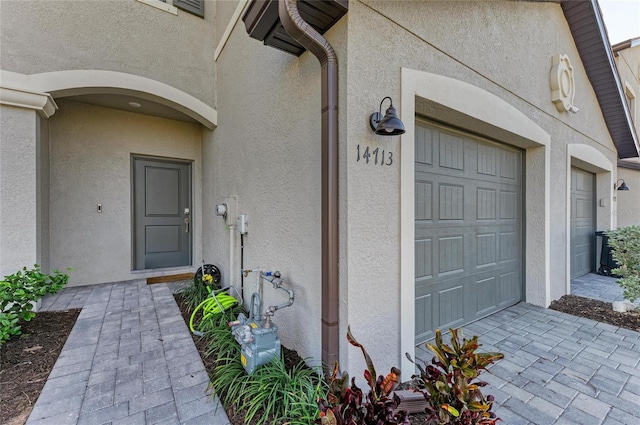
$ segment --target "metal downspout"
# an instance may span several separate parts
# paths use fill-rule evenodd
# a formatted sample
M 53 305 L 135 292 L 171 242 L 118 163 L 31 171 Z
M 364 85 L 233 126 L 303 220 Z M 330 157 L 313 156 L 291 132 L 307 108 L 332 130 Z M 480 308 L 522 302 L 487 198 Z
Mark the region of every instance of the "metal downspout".
M 300 16 L 297 6 L 297 0 L 279 0 L 279 18 L 285 30 L 291 37 L 308 50 L 318 59 L 321 65 L 321 120 L 322 204 L 321 208 L 322 216 L 322 344 L 322 363 L 330 370 L 339 357 L 339 335 L 338 320 L 339 304 L 338 281 L 338 166 L 338 70 L 337 57 L 330 43 L 305 21 Z

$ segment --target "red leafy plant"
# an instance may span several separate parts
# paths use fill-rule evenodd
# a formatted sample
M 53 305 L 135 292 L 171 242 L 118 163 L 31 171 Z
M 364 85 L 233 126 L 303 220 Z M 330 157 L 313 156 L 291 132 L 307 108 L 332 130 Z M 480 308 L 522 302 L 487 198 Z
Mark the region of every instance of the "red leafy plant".
M 335 364 L 329 382 L 328 400 L 320 399 L 318 402 L 321 417 L 315 421 L 316 424 L 327 425 L 410 425 L 407 411 L 396 411 L 401 400 L 393 391 L 397 387 L 400 374 L 399 369 L 392 367 L 390 373 L 385 377 L 377 375 L 373 362 L 365 349 L 352 335 L 348 326 L 347 337 L 349 343 L 361 349 L 367 366 L 364 372 L 364 377 L 371 390 L 365 395 L 355 383 L 355 378 L 350 379 L 352 384 L 348 387 L 349 375 L 345 372 L 341 373 L 337 361 Z
M 412 376 L 418 391 L 422 392 L 428 404 L 425 410 L 427 414 L 427 421 L 436 424 L 473 425 L 494 425 L 499 420 L 491 410 L 494 399 L 491 395 L 484 396 L 479 388 L 486 386 L 487 382 L 477 380 L 480 373 L 496 361 L 505 357 L 502 353 L 489 352 L 485 353 L 475 353 L 479 346 L 477 335 L 468 341 L 465 337 L 460 343 L 457 329 L 450 329 L 451 337 L 451 346 L 443 343 L 439 328 L 436 332 L 435 345 L 429 343 L 425 345 L 436 354 L 430 364 L 423 360 L 424 367 L 415 363 L 421 374 Z M 413 362 L 411 357 L 407 352 L 406 357 Z

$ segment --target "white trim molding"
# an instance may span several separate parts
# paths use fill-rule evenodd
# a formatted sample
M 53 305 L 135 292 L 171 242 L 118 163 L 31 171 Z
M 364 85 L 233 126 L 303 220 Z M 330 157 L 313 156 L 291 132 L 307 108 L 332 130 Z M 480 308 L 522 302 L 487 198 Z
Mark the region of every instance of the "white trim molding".
M 515 107 L 492 93 L 462 81 L 436 74 L 401 67 L 401 115 L 404 119 L 406 133 L 400 136 L 400 177 L 401 183 L 400 206 L 400 249 L 401 313 L 400 357 L 402 373 L 409 376 L 415 372 L 413 364 L 406 359 L 404 352 L 415 354 L 415 310 L 414 171 L 415 119 L 416 113 L 449 125 L 497 140 L 508 140 L 511 144 L 526 150 L 526 188 L 538 188 L 534 190 L 525 190 L 527 211 L 524 222 L 526 256 L 524 260 L 527 302 L 547 307 L 550 301 L 550 147 L 551 139 L 549 134 Z
M 53 115 L 58 108 L 52 96 L 46 93 L 43 93 L 8 87 L 4 86 L 4 81 L 2 81 L 2 85 L 0 85 L 0 104 L 23 108 L 32 109 L 36 111 L 43 117 L 48 118 Z
M 240 18 L 243 12 L 249 3 L 249 0 L 240 0 L 226 28 L 219 41 L 214 53 L 214 61 L 217 61 L 225 46 L 229 38 Z
M 46 93 L 55 98 L 89 94 L 111 94 L 132 95 L 170 107 L 192 118 L 212 131 L 217 125 L 217 114 L 216 110 L 198 99 L 180 90 L 161 82 L 137 75 L 113 71 L 97 70 L 75 70 L 48 72 L 38 74 L 26 75 L 8 71 L 0 70 L 0 79 L 2 85 L 29 92 Z

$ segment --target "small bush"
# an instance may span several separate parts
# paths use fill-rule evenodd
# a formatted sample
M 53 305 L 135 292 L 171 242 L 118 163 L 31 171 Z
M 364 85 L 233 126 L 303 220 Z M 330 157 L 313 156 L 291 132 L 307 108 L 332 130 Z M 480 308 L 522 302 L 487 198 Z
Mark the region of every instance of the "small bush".
M 450 329 L 452 346 L 443 343 L 439 328 L 436 332 L 435 345 L 427 343 L 426 346 L 436 354 L 430 364 L 422 360 L 424 366 L 416 364 L 421 373 L 412 377 L 429 404 L 426 410 L 428 421 L 440 424 L 471 425 L 494 425 L 498 420 L 491 411 L 493 396 L 484 396 L 479 388 L 486 386 L 486 382 L 476 380 L 479 375 L 487 366 L 504 357 L 501 353 L 475 353 L 479 347 L 477 335 L 470 340 L 464 338 L 460 343 L 457 329 Z M 411 358 L 407 352 L 406 357 L 413 362 Z
M 339 367 L 336 361 L 330 380 L 328 399 L 319 399 L 320 417 L 315 423 L 323 425 L 410 425 L 407 411 L 396 411 L 400 403 L 400 399 L 396 394 L 390 395 L 398 384 L 400 372 L 397 368 L 392 368 L 390 373 L 385 377 L 377 375 L 373 362 L 366 350 L 352 335 L 348 326 L 347 339 L 350 344 L 361 349 L 367 366 L 364 372 L 364 377 L 371 390 L 365 397 L 362 390 L 355 383 L 355 377 L 351 381 L 351 386 L 347 388 L 348 380 L 348 374 L 339 372 Z
M 36 264 L 33 268 L 29 270 L 25 267 L 20 271 L 5 277 L 0 283 L 0 345 L 8 340 L 11 336 L 20 335 L 19 319 L 30 321 L 36 314 L 33 310 L 33 304 L 48 293 L 54 294 L 68 282 L 69 276 L 56 270 L 50 275 L 41 272 L 40 266 Z
M 612 249 L 612 255 L 619 267 L 612 270 L 612 273 L 621 277 L 617 282 L 624 290 L 624 298 L 634 303 L 640 296 L 640 226 L 634 225 L 606 232 L 609 237 L 609 245 Z

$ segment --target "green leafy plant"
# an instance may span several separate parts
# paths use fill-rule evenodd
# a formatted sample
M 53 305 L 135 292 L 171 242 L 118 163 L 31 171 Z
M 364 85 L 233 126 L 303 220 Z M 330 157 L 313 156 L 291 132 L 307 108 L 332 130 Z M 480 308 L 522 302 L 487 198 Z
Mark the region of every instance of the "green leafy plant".
M 21 328 L 18 324 L 19 318 L 15 312 L 11 311 L 5 312 L 0 312 L 0 346 L 5 342 L 15 335 L 19 335 L 21 332 Z
M 460 343 L 457 329 L 450 329 L 451 337 L 451 346 L 443 343 L 441 332 L 438 328 L 436 332 L 435 345 L 429 343 L 425 345 L 436 354 L 430 364 L 423 360 L 424 366 L 415 363 L 421 373 L 412 377 L 418 388 L 423 394 L 428 404 L 426 411 L 428 420 L 438 424 L 491 425 L 495 424 L 498 420 L 491 410 L 494 398 L 490 395 L 485 397 L 479 388 L 486 386 L 487 382 L 476 380 L 481 372 L 494 362 L 505 357 L 500 353 L 491 352 L 485 353 L 475 353 L 479 346 L 477 335 L 468 341 L 465 337 Z M 407 352 L 406 357 L 413 362 L 411 357 Z
M 619 267 L 612 270 L 612 273 L 621 277 L 617 282 L 624 290 L 624 298 L 634 303 L 640 296 L 640 226 L 634 225 L 632 226 L 622 227 L 615 230 L 606 232 L 609 239 L 609 245 L 612 249 L 612 255 Z
M 30 321 L 36 314 L 33 310 L 34 303 L 47 293 L 54 294 L 68 282 L 69 276 L 54 269 L 51 274 L 42 273 L 40 266 L 36 264 L 32 269 L 23 268 L 22 270 L 7 276 L 0 282 L 0 344 L 5 342 L 12 336 L 21 334 L 18 320 Z
M 258 368 L 250 375 L 245 383 L 238 409 L 245 413 L 245 422 L 250 423 L 255 419 L 257 425 L 265 424 L 270 417 L 276 423 L 281 422 L 290 423 L 294 420 L 298 423 L 311 423 L 318 415 L 317 399 L 326 395 L 325 385 L 320 376 L 319 371 L 308 368 L 304 362 L 299 363 L 287 370 L 284 359 L 281 357 Z
M 335 364 L 330 378 L 328 399 L 319 399 L 320 418 L 315 421 L 316 424 L 327 425 L 406 425 L 410 423 L 407 411 L 397 410 L 401 399 L 392 391 L 397 387 L 400 371 L 394 367 L 386 377 L 377 374 L 372 360 L 366 350 L 352 335 L 348 326 L 347 339 L 350 344 L 361 349 L 367 366 L 364 372 L 364 377 L 371 390 L 365 396 L 362 391 L 355 383 L 355 378 L 351 378 L 351 384 L 348 388 L 349 375 L 345 373 L 340 373 L 338 363 Z
M 234 411 L 243 412 L 245 423 L 254 423 L 258 425 L 269 423 L 279 423 L 291 425 L 304 425 L 312 423 L 319 413 L 316 400 L 326 396 L 326 385 L 316 370 L 308 368 L 303 361 L 290 369 L 286 368 L 284 359 L 279 358 L 274 361 L 258 367 L 251 375 L 247 375 L 239 359 L 240 352 L 238 348 L 237 356 L 220 359 L 212 378 L 211 385 L 222 399 L 226 405 L 234 405 Z
M 192 311 L 202 302 L 211 295 L 211 287 L 202 283 L 202 277 L 194 277 L 193 281 L 189 284 L 182 287 L 177 293 L 190 311 Z

